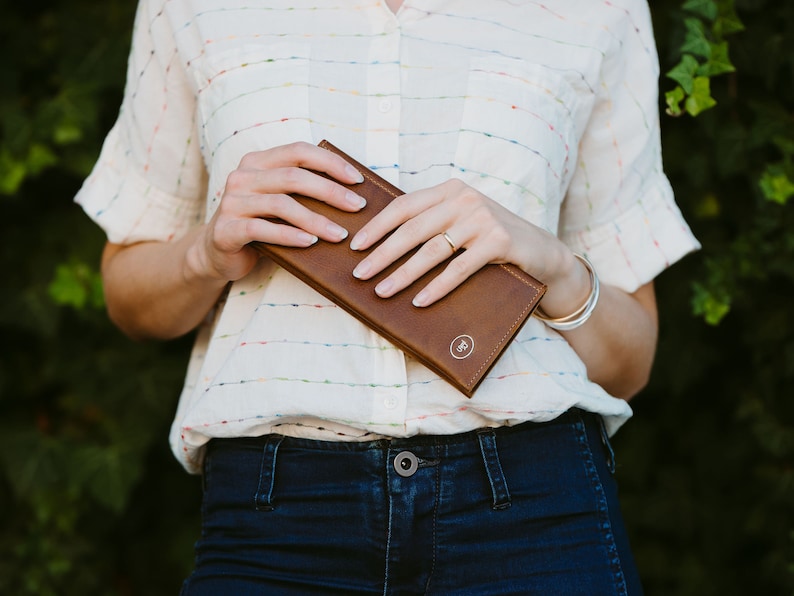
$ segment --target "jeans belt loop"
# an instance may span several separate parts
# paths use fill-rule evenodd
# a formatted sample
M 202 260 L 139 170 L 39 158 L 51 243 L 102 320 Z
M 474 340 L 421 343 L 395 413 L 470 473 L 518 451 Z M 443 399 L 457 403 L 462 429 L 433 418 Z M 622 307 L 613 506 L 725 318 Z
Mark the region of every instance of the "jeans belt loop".
M 603 416 L 597 416 L 599 424 L 601 439 L 606 452 L 607 465 L 610 472 L 614 475 L 616 471 L 616 461 L 614 449 L 611 443 Z
M 484 429 L 477 432 L 477 435 L 485 469 L 491 487 L 493 499 L 492 504 L 492 510 L 502 510 L 511 507 L 511 499 L 506 480 L 500 462 L 496 442 L 496 432 L 492 429 Z
M 274 507 L 272 500 L 275 478 L 275 468 L 278 449 L 284 437 L 277 435 L 272 435 L 268 437 L 263 449 L 258 488 L 254 498 L 256 511 L 272 511 Z

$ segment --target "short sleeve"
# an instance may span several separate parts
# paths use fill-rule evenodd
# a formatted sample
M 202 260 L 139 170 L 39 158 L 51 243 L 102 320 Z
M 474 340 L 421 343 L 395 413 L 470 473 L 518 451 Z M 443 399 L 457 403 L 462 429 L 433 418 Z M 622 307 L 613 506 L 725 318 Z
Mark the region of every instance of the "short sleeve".
M 612 50 L 604 59 L 595 104 L 579 146 L 578 162 L 562 207 L 559 236 L 572 250 L 588 255 L 603 281 L 630 292 L 650 281 L 663 270 L 700 246 L 675 203 L 673 191 L 663 170 L 659 121 L 659 67 L 649 8 L 645 0 L 627 0 L 612 5 L 615 17 L 609 26 L 613 41 Z
M 124 96 L 118 118 L 105 140 L 99 158 L 75 199 L 92 219 L 105 230 L 111 242 L 125 244 L 149 240 L 167 241 L 180 236 L 201 220 L 206 186 L 206 169 L 200 154 L 197 130 L 194 88 L 189 82 L 177 49 L 175 36 L 163 7 L 163 0 L 141 0 L 136 14 Z

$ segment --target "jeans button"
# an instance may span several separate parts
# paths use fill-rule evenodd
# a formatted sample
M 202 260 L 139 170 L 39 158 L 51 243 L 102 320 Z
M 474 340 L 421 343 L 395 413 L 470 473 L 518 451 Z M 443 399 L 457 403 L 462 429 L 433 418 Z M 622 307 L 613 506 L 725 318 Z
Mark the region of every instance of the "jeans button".
M 402 451 L 395 456 L 393 463 L 394 468 L 398 475 L 402 477 L 409 477 L 416 473 L 418 466 L 418 459 L 411 451 Z

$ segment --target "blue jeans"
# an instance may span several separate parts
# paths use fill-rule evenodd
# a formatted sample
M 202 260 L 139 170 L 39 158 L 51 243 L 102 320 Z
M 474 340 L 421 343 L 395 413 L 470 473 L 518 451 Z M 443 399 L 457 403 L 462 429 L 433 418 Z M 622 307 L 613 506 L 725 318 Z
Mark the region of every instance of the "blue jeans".
M 322 442 L 271 435 L 258 438 L 212 440 L 205 463 L 202 535 L 196 546 L 196 568 L 183 586 L 183 595 L 424 594 L 453 595 L 519 594 L 524 595 L 639 595 L 642 591 L 621 518 L 611 466 L 612 454 L 599 417 L 573 409 L 554 421 L 447 436 L 428 436 L 361 443 Z

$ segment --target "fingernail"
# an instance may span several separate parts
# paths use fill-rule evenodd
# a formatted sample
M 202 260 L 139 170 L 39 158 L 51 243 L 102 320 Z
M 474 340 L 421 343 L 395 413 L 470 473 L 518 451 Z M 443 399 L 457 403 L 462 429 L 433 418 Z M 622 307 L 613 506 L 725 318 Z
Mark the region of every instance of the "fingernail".
M 362 197 L 351 191 L 346 192 L 346 200 L 353 208 L 359 209 L 363 208 L 366 204 L 366 200 Z
M 350 165 L 346 165 L 346 172 L 349 177 L 353 179 L 355 183 L 360 183 L 364 181 L 364 176 L 357 169 Z
M 298 233 L 298 241 L 305 246 L 309 246 L 314 244 L 318 241 L 318 237 L 302 231 Z
M 421 307 L 425 306 L 428 298 L 428 293 L 423 290 L 413 299 L 412 304 L 417 307 Z
M 393 280 L 387 279 L 377 285 L 375 289 L 376 294 L 381 295 L 388 294 L 394 286 Z
M 348 236 L 348 231 L 340 226 L 334 223 L 329 223 L 326 228 L 329 234 L 330 234 L 338 240 L 342 240 Z
M 366 240 L 367 236 L 366 232 L 360 231 L 355 235 L 351 241 L 350 246 L 351 250 L 359 250 Z
M 354 268 L 353 272 L 353 276 L 357 278 L 361 278 L 367 275 L 371 269 L 370 264 L 366 260 L 361 262 Z

